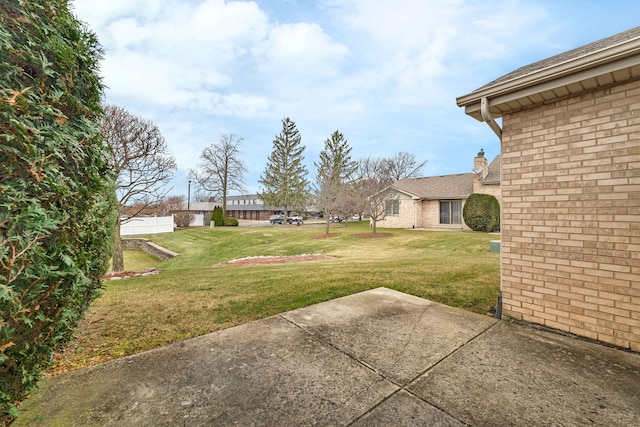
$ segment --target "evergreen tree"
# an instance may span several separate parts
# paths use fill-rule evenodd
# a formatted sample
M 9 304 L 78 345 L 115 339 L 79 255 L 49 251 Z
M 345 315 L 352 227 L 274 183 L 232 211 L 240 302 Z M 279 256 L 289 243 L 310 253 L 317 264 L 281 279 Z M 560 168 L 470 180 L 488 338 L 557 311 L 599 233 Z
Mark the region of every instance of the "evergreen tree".
M 102 52 L 96 36 L 74 17 L 67 0 L 1 0 L 0 5 L 0 425 L 8 425 L 16 415 L 18 403 L 34 388 L 41 374 L 49 367 L 52 354 L 71 339 L 73 330 L 92 301 L 98 296 L 111 254 L 117 213 L 115 195 L 115 174 L 111 165 L 112 155 L 103 145 L 99 127 L 102 108 L 100 104 L 103 88 L 98 71 Z
M 325 142 L 324 148 L 320 155 L 320 159 L 319 163 L 314 163 L 318 171 L 316 181 L 316 201 L 318 205 L 324 213 L 326 221 L 326 234 L 329 234 L 329 229 L 331 216 L 337 213 L 342 213 L 337 211 L 340 199 L 348 196 L 348 187 L 358 166 L 356 161 L 351 160 L 351 148 L 341 132 L 337 130 Z
M 300 211 L 304 210 L 309 191 L 309 182 L 306 177 L 308 172 L 303 162 L 304 158 L 303 153 L 305 148 L 301 143 L 301 137 L 294 122 L 287 117 L 282 120 L 282 132 L 276 136 L 273 142 L 273 150 L 269 158 L 265 169 L 259 180 L 262 190 L 259 195 L 266 205 L 283 208 L 285 217 L 289 215 L 289 207 Z

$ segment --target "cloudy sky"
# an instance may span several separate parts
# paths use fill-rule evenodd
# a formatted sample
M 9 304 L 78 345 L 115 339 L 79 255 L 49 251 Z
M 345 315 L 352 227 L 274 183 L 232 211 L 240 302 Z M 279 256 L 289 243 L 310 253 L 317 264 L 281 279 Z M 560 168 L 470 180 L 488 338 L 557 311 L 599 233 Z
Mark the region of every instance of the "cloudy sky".
M 232 133 L 244 139 L 240 148 L 247 167 L 246 188 L 250 194 L 259 190 L 258 181 L 285 116 L 295 121 L 301 134 L 311 180 L 316 175 L 313 165 L 330 134 L 338 129 L 351 144 L 353 157 L 389 156 L 401 150 L 413 154 L 419 161 L 428 160 L 424 176 L 469 172 L 478 149 L 483 148 L 490 160 L 500 152 L 499 141 L 488 126 L 465 115 L 454 100 L 517 68 L 639 25 L 637 0 L 496 0 L 492 1 L 456 0 L 267 0 L 245 1 L 205 0 L 71 0 L 74 13 L 96 33 L 106 53 L 100 70 L 106 87 L 106 103 L 121 105 L 132 113 L 153 121 L 161 130 L 178 165 L 171 194 L 187 195 L 187 169 L 196 167 L 203 148 L 219 140 L 221 134 Z

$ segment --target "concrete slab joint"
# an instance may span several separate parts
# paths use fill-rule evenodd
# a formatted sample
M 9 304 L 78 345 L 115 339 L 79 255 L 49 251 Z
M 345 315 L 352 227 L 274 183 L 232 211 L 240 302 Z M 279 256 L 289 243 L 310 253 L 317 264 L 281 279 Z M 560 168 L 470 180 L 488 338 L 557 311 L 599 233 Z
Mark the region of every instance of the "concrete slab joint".
M 414 426 L 435 425 L 458 426 L 525 425 L 637 425 L 640 418 L 640 355 L 622 351 L 456 309 L 382 287 L 289 312 L 46 380 L 40 392 L 25 402 L 25 411 L 14 425 L 117 426 L 229 425 L 294 426 Z

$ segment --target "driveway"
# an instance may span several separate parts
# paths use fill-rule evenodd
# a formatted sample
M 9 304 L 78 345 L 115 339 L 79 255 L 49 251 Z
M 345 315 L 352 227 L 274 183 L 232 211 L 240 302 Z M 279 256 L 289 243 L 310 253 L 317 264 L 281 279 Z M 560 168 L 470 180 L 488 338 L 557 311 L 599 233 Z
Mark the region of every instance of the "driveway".
M 289 312 L 50 379 L 41 383 L 41 390 L 26 402 L 15 426 L 348 426 L 493 426 L 552 425 L 573 426 L 596 425 L 619 426 L 640 425 L 640 355 L 444 306 L 383 287 Z

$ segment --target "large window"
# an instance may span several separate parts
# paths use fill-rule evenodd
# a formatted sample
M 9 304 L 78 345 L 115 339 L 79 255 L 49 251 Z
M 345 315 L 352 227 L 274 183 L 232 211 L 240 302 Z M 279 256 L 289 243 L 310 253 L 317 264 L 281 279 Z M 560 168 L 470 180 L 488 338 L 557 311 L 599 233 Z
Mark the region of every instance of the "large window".
M 462 202 L 459 200 L 453 200 L 451 201 L 440 201 L 440 224 L 462 224 Z
M 386 203 L 386 214 L 389 215 L 399 215 L 399 205 L 400 201 L 396 199 L 397 200 L 387 200 Z

